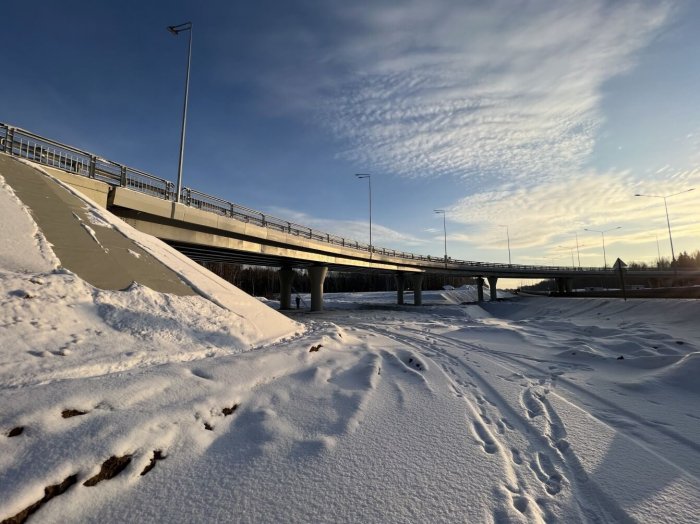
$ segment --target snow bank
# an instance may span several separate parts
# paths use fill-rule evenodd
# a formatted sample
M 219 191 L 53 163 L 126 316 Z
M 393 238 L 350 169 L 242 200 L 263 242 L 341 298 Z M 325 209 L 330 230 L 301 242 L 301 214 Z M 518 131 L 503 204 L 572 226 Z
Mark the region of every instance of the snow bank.
M 39 230 L 27 209 L 17 197 L 11 187 L 5 183 L 4 177 L 0 176 L 0 239 L 2 239 L 2 249 L 0 249 L 0 267 L 10 271 L 29 272 L 40 272 L 49 271 L 59 266 L 59 262 L 51 250 L 45 238 Z
M 242 330 L 240 339 L 249 347 L 268 343 L 290 336 L 303 330 L 302 326 L 250 296 L 223 279 L 215 275 L 168 245 L 154 237 L 140 232 L 98 205 L 78 191 L 54 177 L 33 163 L 24 162 L 40 171 L 83 201 L 91 223 L 95 226 L 113 228 L 132 240 L 143 249 L 176 273 L 187 283 L 200 294 L 233 314 L 241 317 L 239 321 L 233 324 Z M 16 238 L 12 233 L 8 232 L 9 238 Z

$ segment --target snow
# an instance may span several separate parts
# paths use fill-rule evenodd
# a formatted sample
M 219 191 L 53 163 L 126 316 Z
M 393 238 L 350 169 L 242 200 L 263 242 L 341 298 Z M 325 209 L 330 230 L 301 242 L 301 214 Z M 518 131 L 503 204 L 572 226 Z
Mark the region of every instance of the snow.
M 44 238 L 39 232 L 37 226 L 24 206 L 4 180 L 0 176 L 0 239 L 2 239 L 2 249 L 0 249 L 0 267 L 9 271 L 26 272 L 36 272 L 49 271 L 57 267 L 59 263 Z
M 115 227 L 165 263 L 212 300 L 158 293 L 137 284 L 122 292 L 97 290 L 60 267 L 27 212 L 3 183 L 0 196 L 3 213 L 2 246 L 17 246 L 0 255 L 0 517 L 9 518 L 43 498 L 45 489 L 77 474 L 77 482 L 30 515 L 30 522 L 312 522 L 696 522 L 700 513 L 699 302 L 690 300 L 623 300 L 501 296 L 507 300 L 477 304 L 474 287 L 424 292 L 424 307 L 395 306 L 395 293 L 326 294 L 326 312 L 292 311 L 289 319 L 270 309 L 276 303 L 254 299 L 206 272 L 163 244 L 135 230 L 97 207 L 90 227 Z M 83 485 L 110 457 L 132 456 L 123 472 L 94 486 Z M 165 458 L 144 476 L 140 474 L 159 450 Z M 64 419 L 66 409 L 84 413 Z M 6 436 L 18 426 L 24 429 L 18 436 Z

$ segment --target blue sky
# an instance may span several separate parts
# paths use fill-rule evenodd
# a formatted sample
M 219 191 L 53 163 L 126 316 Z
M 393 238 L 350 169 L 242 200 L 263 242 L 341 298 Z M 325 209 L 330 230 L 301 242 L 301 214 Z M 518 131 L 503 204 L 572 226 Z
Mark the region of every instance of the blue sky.
M 634 193 L 669 194 L 695 187 L 699 189 L 668 200 L 676 251 L 700 249 L 700 66 L 699 4 L 689 1 L 407 1 L 124 2 L 13 2 L 3 7 L 3 77 L 0 83 L 0 120 L 173 180 L 176 176 L 187 36 L 172 37 L 164 27 L 190 20 L 194 23 L 192 64 L 184 184 L 259 210 L 347 237 L 367 241 L 367 184 L 352 174 L 372 173 L 374 244 L 439 256 L 443 251 L 442 220 L 433 209 L 447 209 L 448 253 L 455 258 L 508 262 L 504 223 L 509 226 L 513 263 L 571 264 L 571 250 L 578 233 L 582 265 L 602 265 L 601 236 L 583 230 L 622 227 L 606 235 L 607 258 L 653 262 L 657 255 L 657 235 L 662 256 L 671 256 L 662 199 L 634 198 Z

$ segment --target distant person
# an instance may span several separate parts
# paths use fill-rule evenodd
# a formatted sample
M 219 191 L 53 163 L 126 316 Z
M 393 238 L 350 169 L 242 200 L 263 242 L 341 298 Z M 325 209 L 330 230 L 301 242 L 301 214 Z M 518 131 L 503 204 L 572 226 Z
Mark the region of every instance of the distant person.
M 300 309 L 300 303 L 301 301 L 300 296 L 297 295 L 295 301 L 296 299 L 296 308 L 299 309 Z

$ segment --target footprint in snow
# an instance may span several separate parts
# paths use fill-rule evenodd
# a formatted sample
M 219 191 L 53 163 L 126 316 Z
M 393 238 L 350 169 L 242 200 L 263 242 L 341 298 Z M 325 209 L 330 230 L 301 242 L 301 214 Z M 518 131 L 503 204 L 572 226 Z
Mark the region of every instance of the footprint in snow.
M 557 471 L 553 465 L 550 458 L 546 455 L 544 453 L 538 452 L 535 459 L 529 464 L 532 470 L 544 485 L 547 492 L 551 495 L 555 495 L 561 491 L 562 476 Z
M 498 450 L 498 446 L 487 429 L 478 421 L 474 421 L 473 424 L 474 431 L 478 441 L 482 446 L 485 452 L 489 454 L 494 454 Z

